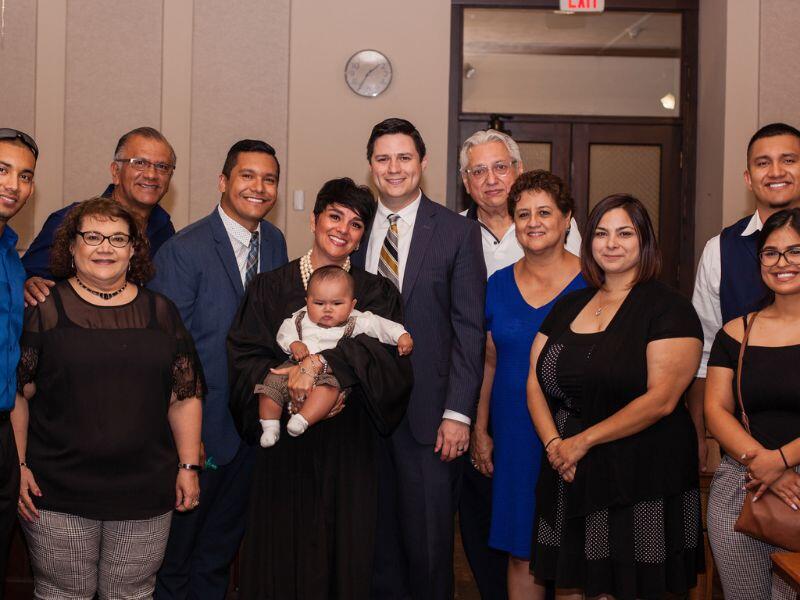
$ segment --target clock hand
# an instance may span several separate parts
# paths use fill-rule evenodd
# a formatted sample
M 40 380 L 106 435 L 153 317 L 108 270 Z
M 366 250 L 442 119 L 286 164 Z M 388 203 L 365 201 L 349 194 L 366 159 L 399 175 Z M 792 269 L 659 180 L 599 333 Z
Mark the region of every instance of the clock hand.
M 381 66 L 382 65 L 376 65 L 376 66 L 372 68 L 366 73 L 359 86 L 358 89 L 360 91 L 368 78 L 371 74 L 373 72 Z

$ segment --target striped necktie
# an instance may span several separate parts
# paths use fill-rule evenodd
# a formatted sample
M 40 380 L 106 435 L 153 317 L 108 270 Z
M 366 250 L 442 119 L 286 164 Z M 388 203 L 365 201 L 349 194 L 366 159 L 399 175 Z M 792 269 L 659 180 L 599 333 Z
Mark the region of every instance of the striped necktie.
M 389 226 L 381 250 L 377 272 L 388 279 L 400 290 L 399 277 L 398 236 L 398 231 L 397 222 L 400 216 L 396 214 L 388 215 Z
M 260 242 L 258 230 L 252 233 L 250 244 L 245 267 L 245 276 L 244 287 L 246 288 L 258 271 L 259 248 Z

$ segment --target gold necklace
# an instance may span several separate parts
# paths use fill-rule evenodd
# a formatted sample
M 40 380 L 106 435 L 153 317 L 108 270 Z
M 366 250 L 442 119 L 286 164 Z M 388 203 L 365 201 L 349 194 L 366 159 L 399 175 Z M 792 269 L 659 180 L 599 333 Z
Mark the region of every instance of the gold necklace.
M 301 276 L 304 288 L 307 290 L 308 282 L 314 271 L 314 269 L 311 263 L 311 256 L 313 251 L 312 247 L 300 260 L 300 268 Z M 341 267 L 345 272 L 349 272 L 351 268 L 351 263 L 349 255 Z

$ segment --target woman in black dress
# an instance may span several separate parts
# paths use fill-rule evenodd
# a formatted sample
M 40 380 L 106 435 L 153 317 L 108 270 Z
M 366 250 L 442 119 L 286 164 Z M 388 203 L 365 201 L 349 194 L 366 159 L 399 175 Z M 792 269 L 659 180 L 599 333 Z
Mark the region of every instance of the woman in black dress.
M 26 309 L 18 371 L 19 392 L 11 417 L 21 464 L 19 510 L 31 557 L 37 599 L 90 598 L 151 598 L 157 570 L 163 558 L 173 508 L 183 512 L 198 506 L 202 376 L 190 335 L 185 330 L 176 308 L 168 299 L 141 286 L 153 273 L 147 242 L 132 215 L 115 201 L 99 198 L 76 205 L 58 229 L 51 255 L 51 271 L 61 278 L 45 301 Z
M 531 367 L 528 383 L 528 403 L 536 430 L 546 449 L 536 492 L 538 512 L 533 534 L 532 570 L 538 580 L 554 583 L 560 598 L 608 595 L 618 600 L 657 599 L 685 593 L 696 584 L 696 574 L 704 567 L 695 432 L 681 397 L 692 379 L 700 359 L 703 329 L 688 299 L 655 279 L 661 264 L 655 234 L 643 204 L 629 195 L 614 195 L 599 201 L 589 216 L 581 252 L 582 272 L 591 287 L 572 293 L 557 303 L 542 325 L 531 349 Z
M 327 598 L 360 599 L 369 597 L 377 515 L 377 478 L 376 445 L 397 426 L 404 413 L 412 383 L 410 360 L 399 356 L 396 347 L 386 346 L 366 335 L 341 340 L 336 348 L 308 357 L 289 372 L 290 394 L 296 403 L 310 388 L 323 368 L 336 377 L 342 389 L 350 389 L 343 408 L 299 437 L 282 436 L 274 447 L 258 450 L 248 522 L 241 554 L 241 599 L 282 599 L 321 600 Z M 263 382 L 269 371 L 287 359 L 274 338 L 283 320 L 305 304 L 305 284 L 315 268 L 334 263 L 352 272 L 358 308 L 402 323 L 401 294 L 387 279 L 350 267 L 349 256 L 357 247 L 375 212 L 375 203 L 370 190 L 347 179 L 327 181 L 318 194 L 312 218 L 313 244 L 307 255 L 279 269 L 255 277 L 248 289 L 229 334 L 229 354 L 232 373 L 232 411 L 241 434 L 248 442 L 256 444 L 261 431 L 255 386 Z
M 800 505 L 800 475 L 795 471 L 800 459 L 800 402 L 795 376 L 800 357 L 800 209 L 778 211 L 766 221 L 760 235 L 758 248 L 762 279 L 770 291 L 765 307 L 756 313 L 729 322 L 718 333 L 711 350 L 705 396 L 706 426 L 723 448 L 724 454 L 711 486 L 708 507 L 708 533 L 726 600 L 770 599 L 775 600 L 794 600 L 798 594 L 782 579 L 772 574 L 770 554 L 782 549 L 733 530 L 744 501 L 747 471 L 752 479 L 748 485 L 759 495 L 774 492 L 796 511 Z M 734 385 L 740 348 L 745 329 L 745 320 L 752 325 L 744 356 L 741 379 L 743 402 L 750 426 L 750 433 L 743 427 Z

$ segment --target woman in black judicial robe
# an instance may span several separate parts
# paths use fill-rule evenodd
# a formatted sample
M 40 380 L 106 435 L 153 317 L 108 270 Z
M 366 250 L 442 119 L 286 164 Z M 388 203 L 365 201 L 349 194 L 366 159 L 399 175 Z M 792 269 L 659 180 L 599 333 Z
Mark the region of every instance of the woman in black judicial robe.
M 342 388 L 352 389 L 341 412 L 310 428 L 302 437 L 292 438 L 284 430 L 276 446 L 258 450 L 247 528 L 241 554 L 241 599 L 283 599 L 368 598 L 371 579 L 377 514 L 377 467 L 375 446 L 397 426 L 405 411 L 412 382 L 410 362 L 398 355 L 396 347 L 386 346 L 366 335 L 341 340 L 336 348 L 321 353 Z M 349 178 L 327 182 L 317 197 L 312 224 L 314 240 L 310 253 L 277 270 L 257 276 L 250 285 L 230 331 L 228 344 L 232 376 L 231 408 L 239 430 L 246 441 L 256 445 L 260 431 L 257 396 L 253 392 L 255 385 L 262 382 L 270 369 L 287 360 L 285 355 L 274 338 L 283 320 L 305 304 L 305 285 L 311 270 L 327 264 L 337 264 L 349 270 L 354 278 L 357 307 L 402 322 L 401 294 L 388 280 L 349 266 L 349 254 L 355 250 L 374 213 L 374 201 L 368 188 L 356 186 Z M 294 367 L 297 384 L 309 386 L 312 377 L 301 375 L 298 367 Z M 304 370 L 317 369 L 320 361 L 309 360 Z

